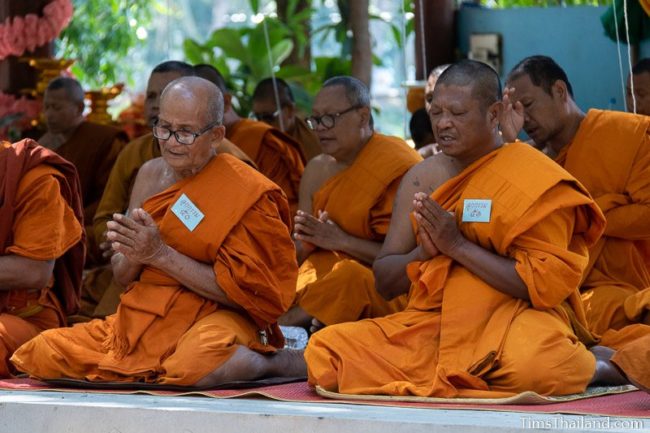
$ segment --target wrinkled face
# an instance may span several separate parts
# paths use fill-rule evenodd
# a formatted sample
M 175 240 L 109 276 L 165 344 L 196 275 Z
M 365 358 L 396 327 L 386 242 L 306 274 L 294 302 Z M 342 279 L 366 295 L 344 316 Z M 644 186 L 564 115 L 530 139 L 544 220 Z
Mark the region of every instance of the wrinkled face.
M 335 123 L 333 127 L 328 129 L 320 123 L 315 127 L 314 131 L 319 138 L 323 153 L 333 156 L 337 160 L 347 160 L 356 153 L 362 139 L 362 132 L 366 122 L 361 114 L 363 110 L 368 111 L 367 107 L 351 110 L 336 117 L 336 113 L 342 113 L 352 107 L 345 93 L 344 86 L 330 86 L 322 89 L 317 95 L 312 106 L 312 116 L 317 118 L 324 115 L 333 115 Z
M 145 119 L 150 128 L 154 126 L 160 110 L 160 97 L 165 87 L 172 81 L 183 76 L 178 72 L 163 72 L 161 73 L 152 73 L 149 79 L 146 91 L 144 105 L 144 111 Z
M 431 75 L 428 77 L 425 87 L 425 107 L 427 111 L 428 112 L 429 112 L 431 104 L 433 97 L 433 93 L 435 85 L 437 78 Z
M 169 92 L 161 102 L 158 125 L 173 131 L 187 131 L 197 133 L 210 124 L 210 120 L 204 109 L 207 105 L 206 97 L 200 94 L 194 95 L 188 92 Z M 163 157 L 170 167 L 177 172 L 182 173 L 187 171 L 196 172 L 203 168 L 213 156 L 212 146 L 222 140 L 226 129 L 222 126 L 216 126 L 196 138 L 191 145 L 180 144 L 173 134 L 166 140 L 158 139 Z
M 294 126 L 295 119 L 293 107 L 287 104 L 281 107 L 279 111 L 275 102 L 273 99 L 263 99 L 259 98 L 252 101 L 252 110 L 258 120 L 262 121 L 271 125 L 278 129 L 282 130 L 280 122 L 280 116 L 282 119 L 282 126 L 285 128 L 283 132 L 292 131 Z
M 472 95 L 472 86 L 463 86 L 438 84 L 435 89 L 429 112 L 430 117 L 436 141 L 441 151 L 449 156 L 464 159 L 473 159 L 475 155 L 480 156 L 484 154 L 484 150 L 495 130 L 497 117 L 491 109 L 482 108 L 479 100 Z
M 646 115 L 650 115 L 650 72 L 644 72 L 639 74 L 633 75 L 634 83 L 634 93 L 636 101 L 636 113 Z M 626 93 L 626 100 L 627 110 L 630 112 L 634 112 L 633 105 L 630 78 L 628 78 Z
M 564 103 L 558 95 L 554 85 L 551 90 L 552 94 L 548 94 L 542 87 L 535 86 L 528 75 L 523 75 L 507 83 L 508 87 L 513 87 L 515 90 L 511 97 L 513 103 L 520 101 L 524 108 L 524 130 L 537 146 L 545 146 L 547 142 L 551 140 L 561 133 L 563 128 L 561 121 L 562 115 L 565 112 Z
M 83 105 L 71 100 L 64 88 L 53 90 L 46 90 L 44 95 L 43 106 L 43 111 L 48 131 L 52 133 L 62 133 L 76 127 L 82 121 Z

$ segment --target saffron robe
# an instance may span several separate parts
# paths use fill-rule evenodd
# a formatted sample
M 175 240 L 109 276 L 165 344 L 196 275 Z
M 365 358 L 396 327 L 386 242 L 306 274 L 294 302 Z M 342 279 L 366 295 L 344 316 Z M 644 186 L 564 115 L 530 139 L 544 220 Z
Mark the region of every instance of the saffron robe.
M 120 154 L 115 162 L 93 220 L 93 235 L 97 244 L 103 242 L 107 222 L 112 220 L 113 214 L 118 213 L 124 213 L 128 208 L 131 193 L 137 173 L 144 163 L 161 155 L 160 147 L 156 139 L 150 133 L 134 140 L 127 145 Z M 102 266 L 98 266 L 87 273 L 84 279 L 80 316 L 75 318 L 75 321 L 96 317 L 102 318 L 115 312 L 119 301 L 119 297 L 125 288 L 114 281 L 110 264 Z M 254 167 L 255 165 L 242 150 L 232 143 L 225 139 L 216 146 L 217 153 L 229 153 Z
M 170 247 L 196 260 L 213 266 L 217 284 L 244 312 L 234 311 L 196 294 L 159 269 L 146 265 L 137 280 L 131 283 L 122 297 L 116 314 L 68 328 L 47 331 L 21 347 L 11 360 L 18 369 L 40 378 L 66 377 L 99 381 L 141 381 L 182 385 L 192 385 L 227 361 L 240 344 L 260 352 L 271 352 L 284 344 L 276 319 L 288 309 L 293 299 L 297 269 L 294 249 L 287 226 L 290 217 L 285 197 L 278 187 L 252 168 L 231 156 L 220 154 L 213 158 L 202 171 L 149 198 L 143 205 L 158 225 L 162 238 Z M 205 216 L 191 232 L 170 209 L 184 193 Z M 260 329 L 269 335 L 268 344 L 258 338 Z
M 118 155 L 127 143 L 128 139 L 125 132 L 115 127 L 84 121 L 75 131 L 68 141 L 54 151 L 61 156 L 74 164 L 78 171 L 84 208 L 84 220 L 89 233 L 93 219 L 113 165 Z M 90 260 L 94 261 L 99 260 L 99 254 L 93 236 L 88 236 Z
M 314 195 L 312 213 L 317 216 L 319 210 L 328 212 L 330 219 L 349 235 L 382 243 L 389 228 L 394 199 L 402 177 L 410 168 L 422 160 L 418 153 L 400 139 L 375 133 L 359 153 L 351 166 L 328 179 Z M 299 269 L 296 303 L 311 316 L 328 325 L 367 318 L 380 317 L 403 309 L 406 305 L 406 295 L 387 301 L 377 293 L 371 265 L 359 261 L 341 252 L 317 249 L 308 256 Z
M 586 322 L 578 289 L 587 261 L 587 248 L 597 240 L 604 228 L 604 218 L 585 190 L 569 174 L 538 151 L 523 143 L 512 143 L 483 157 L 435 190 L 431 197 L 447 211 L 454 212 L 459 229 L 467 239 L 494 253 L 515 260 L 515 270 L 528 288 L 530 302 L 514 298 L 495 289 L 460 264 L 441 254 L 427 261 L 408 264 L 408 275 L 412 282 L 407 309 L 389 316 L 327 327 L 312 336 L 305 353 L 310 383 L 344 393 L 432 396 L 439 397 L 504 397 L 528 390 L 549 396 L 583 392 L 595 372 L 595 359 L 578 337 L 578 331 L 590 345 L 594 342 L 585 331 Z M 466 199 L 492 200 L 489 222 L 463 222 L 463 206 Z
M 590 263 L 581 289 L 590 328 L 594 333 L 602 335 L 609 329 L 617 330 L 627 325 L 639 322 L 650 307 L 650 272 L 645 264 L 650 258 L 650 171 L 650 117 L 612 111 L 590 110 L 582 122 L 573 140 L 557 157 L 557 162 L 579 180 L 588 190 L 605 215 L 607 222 L 605 234 L 598 243 L 590 249 Z
M 240 148 L 255 162 L 261 173 L 280 186 L 287 196 L 292 214 L 297 210 L 299 185 L 304 168 L 305 158 L 300 149 L 300 145 L 291 138 L 280 131 L 265 123 L 248 119 L 241 119 L 226 130 L 226 137 Z
M 8 377 L 12 372 L 8 358 L 21 345 L 43 330 L 65 325 L 65 312 L 73 312 L 77 308 L 85 248 L 83 240 L 83 212 L 78 178 L 74 166 L 54 153 L 40 146 L 34 140 L 24 140 L 12 145 L 7 142 L 0 144 L 0 255 L 14 255 L 42 261 L 55 260 L 54 273 L 48 284 L 41 290 L 16 289 L 0 293 L 0 377 Z

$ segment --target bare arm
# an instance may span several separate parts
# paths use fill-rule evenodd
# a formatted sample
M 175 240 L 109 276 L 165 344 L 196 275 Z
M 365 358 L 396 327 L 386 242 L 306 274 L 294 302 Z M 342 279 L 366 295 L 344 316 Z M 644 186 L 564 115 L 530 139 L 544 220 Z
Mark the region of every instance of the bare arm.
M 35 260 L 13 254 L 0 256 L 0 291 L 14 290 L 18 289 L 33 290 L 39 290 L 47 286 L 52 276 L 55 260 Z
M 428 159 L 411 168 L 402 179 L 395 199 L 388 233 L 381 249 L 373 265 L 376 289 L 387 300 L 408 292 L 410 286 L 410 282 L 406 273 L 406 267 L 410 262 L 426 260 L 431 257 L 424 249 L 417 245 L 409 215 L 413 210 L 413 202 L 414 194 L 418 192 L 427 192 L 431 183 L 431 163 Z

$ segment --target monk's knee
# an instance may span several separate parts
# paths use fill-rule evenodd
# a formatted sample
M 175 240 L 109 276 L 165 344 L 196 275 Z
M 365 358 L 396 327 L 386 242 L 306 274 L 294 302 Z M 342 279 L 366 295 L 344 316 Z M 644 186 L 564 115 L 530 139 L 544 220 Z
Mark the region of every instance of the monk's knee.
M 327 327 L 313 335 L 310 339 L 304 354 L 305 361 L 307 365 L 307 370 L 308 382 L 313 386 L 317 385 L 329 391 L 338 391 L 338 372 L 340 363 L 339 359 L 331 342 L 336 340 L 337 327 Z

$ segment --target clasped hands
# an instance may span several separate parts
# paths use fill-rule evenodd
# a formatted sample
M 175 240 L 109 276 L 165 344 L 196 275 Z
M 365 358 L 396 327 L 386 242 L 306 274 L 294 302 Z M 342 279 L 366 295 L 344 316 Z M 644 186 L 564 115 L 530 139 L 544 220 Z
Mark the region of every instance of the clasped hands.
M 418 224 L 418 229 L 417 234 L 421 248 L 428 257 L 426 259 L 432 258 L 441 253 L 453 258 L 455 252 L 467 241 L 460 231 L 455 220 L 454 214 L 445 210 L 425 193 L 419 192 L 414 195 L 413 205 L 415 218 Z
M 119 214 L 113 214 L 113 220 L 107 223 L 106 239 L 114 253 L 121 253 L 130 260 L 137 263 L 145 264 L 149 264 L 159 256 L 164 250 L 167 245 L 163 242 L 156 224 L 150 215 L 144 210 L 140 208 L 135 208 L 130 216 Z
M 318 218 L 304 211 L 298 210 L 294 220 L 294 238 L 301 241 L 305 249 L 313 250 L 317 247 L 327 250 L 336 251 L 344 250 L 344 246 L 348 235 L 333 221 L 329 217 L 326 211 L 318 211 Z

